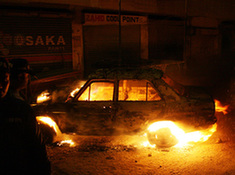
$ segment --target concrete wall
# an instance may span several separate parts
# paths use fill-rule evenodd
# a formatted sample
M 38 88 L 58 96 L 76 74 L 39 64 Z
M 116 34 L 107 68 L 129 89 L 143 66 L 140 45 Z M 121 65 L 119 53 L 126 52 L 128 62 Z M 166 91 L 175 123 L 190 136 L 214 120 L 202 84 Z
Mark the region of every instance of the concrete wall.
M 174 16 L 185 16 L 185 7 L 187 7 L 187 12 L 189 16 L 202 16 L 210 18 L 215 18 L 221 20 L 235 20 L 235 15 L 234 11 L 235 9 L 235 0 L 205 0 L 201 1 L 197 0 L 153 0 L 149 1 L 143 0 L 121 0 L 121 6 L 123 11 L 142 13 L 154 14 Z M 11 4 L 13 3 L 33 6 L 31 5 L 44 6 L 53 7 L 53 5 L 59 7 L 63 8 L 64 5 L 79 6 L 85 8 L 90 8 L 112 10 L 119 10 L 119 5 L 118 0 L 49 0 L 51 1 L 45 0 L 0 0 L 0 4 Z

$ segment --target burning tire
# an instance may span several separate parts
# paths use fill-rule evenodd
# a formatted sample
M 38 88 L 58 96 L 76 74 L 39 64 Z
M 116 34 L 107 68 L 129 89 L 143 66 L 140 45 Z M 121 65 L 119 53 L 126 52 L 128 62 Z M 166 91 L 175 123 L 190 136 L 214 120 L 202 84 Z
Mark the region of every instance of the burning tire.
M 54 139 L 54 138 L 56 135 L 55 131 L 54 130 L 54 129 L 49 126 L 44 124 L 40 124 L 39 126 L 40 128 L 41 134 L 42 132 L 43 139 L 45 144 L 49 144 L 53 143 Z
M 177 138 L 172 134 L 170 129 L 168 128 L 160 128 L 159 130 L 152 132 L 148 132 L 147 135 L 148 139 L 150 143 L 150 144 L 154 145 L 154 144 L 158 147 L 162 148 L 166 148 L 171 147 L 177 144 L 178 142 Z

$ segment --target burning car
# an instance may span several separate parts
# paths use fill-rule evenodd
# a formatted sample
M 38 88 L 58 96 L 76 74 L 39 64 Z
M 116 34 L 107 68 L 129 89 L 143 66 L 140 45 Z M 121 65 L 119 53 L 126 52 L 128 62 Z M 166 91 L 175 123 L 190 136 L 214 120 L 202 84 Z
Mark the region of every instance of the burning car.
M 157 130 L 147 128 L 152 124 L 158 122 L 172 122 L 181 128 L 186 133 L 203 130 L 211 127 L 216 123 L 215 110 L 215 106 L 213 98 L 201 88 L 197 87 L 186 87 L 177 83 L 164 74 L 161 70 L 153 69 L 116 69 L 114 70 L 102 69 L 91 75 L 85 84 L 80 89 L 78 86 L 65 102 L 60 102 L 48 104 L 41 103 L 34 106 L 37 116 L 46 116 L 51 118 L 58 126 L 62 133 L 75 133 L 81 135 L 97 135 L 101 136 L 127 134 L 134 134 L 143 132 L 147 132 L 150 143 L 162 147 L 170 147 L 177 144 L 178 141 L 174 134 L 173 130 L 167 129 L 167 124 Z

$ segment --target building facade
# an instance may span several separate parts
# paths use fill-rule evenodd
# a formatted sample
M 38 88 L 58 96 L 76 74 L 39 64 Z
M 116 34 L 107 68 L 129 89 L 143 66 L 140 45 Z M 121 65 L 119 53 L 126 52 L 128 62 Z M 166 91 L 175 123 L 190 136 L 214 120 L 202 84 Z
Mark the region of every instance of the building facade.
M 1 0 L 0 25 L 1 23 L 0 36 L 0 56 L 5 56 L 11 58 L 20 56 L 26 58 L 41 77 L 53 76 L 55 74 L 60 74 L 71 71 L 76 71 L 81 78 L 85 78 L 90 73 L 99 68 L 105 67 L 151 65 L 162 69 L 170 75 L 174 75 L 176 79 L 186 84 L 202 84 L 206 85 L 207 79 L 213 77 L 216 73 L 226 69 L 231 69 L 231 65 L 233 61 L 235 44 L 234 39 L 235 3 L 231 0 L 225 2 L 221 0 L 211 0 L 204 2 L 199 2 L 196 0 L 180 0 L 174 1 L 170 0 L 166 1 L 158 0 L 145 1 L 141 0 L 115 1 L 94 0 L 88 1 L 60 0 L 62 1 L 51 0 L 49 4 L 46 0 L 24 0 L 20 1 L 14 0 L 7 1 Z M 195 81 L 192 77 L 200 77 L 200 81 Z M 184 80 L 180 78 L 184 72 Z

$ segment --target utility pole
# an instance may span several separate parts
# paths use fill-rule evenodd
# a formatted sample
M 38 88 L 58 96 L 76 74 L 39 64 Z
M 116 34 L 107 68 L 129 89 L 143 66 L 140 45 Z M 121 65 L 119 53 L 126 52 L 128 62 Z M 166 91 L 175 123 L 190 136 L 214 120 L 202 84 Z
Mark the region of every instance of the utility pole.
M 183 1 L 185 2 L 184 5 L 185 6 L 184 9 L 185 10 L 184 13 L 184 20 L 185 18 L 184 23 L 184 48 L 183 55 L 184 63 L 184 67 L 187 68 L 188 55 L 189 53 L 188 54 L 188 49 L 190 49 L 192 48 L 189 48 L 188 43 L 189 39 L 188 41 L 188 25 L 187 27 L 188 23 L 188 0 Z
M 119 0 L 119 51 L 118 64 L 119 68 L 122 64 L 122 41 L 121 36 L 122 38 L 121 33 L 122 35 L 121 28 L 121 0 Z

